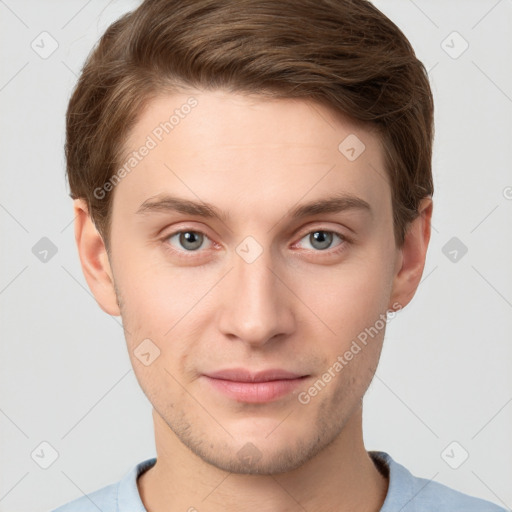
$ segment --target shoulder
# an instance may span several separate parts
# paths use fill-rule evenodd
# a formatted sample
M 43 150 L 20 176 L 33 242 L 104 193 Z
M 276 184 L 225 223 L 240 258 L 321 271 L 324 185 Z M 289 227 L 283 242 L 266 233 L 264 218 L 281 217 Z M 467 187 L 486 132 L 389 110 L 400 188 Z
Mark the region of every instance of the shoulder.
M 67 503 L 52 511 L 53 512 L 90 512 L 93 510 L 100 510 L 103 512 L 117 512 L 117 499 L 119 483 L 118 481 L 117 483 L 106 486 L 98 490 L 75 499 Z
M 137 478 L 145 471 L 151 467 L 156 463 L 156 458 L 152 458 L 144 461 L 131 468 L 120 481 L 113 483 L 95 491 L 77 498 L 50 512 L 91 512 L 101 510 L 101 512 L 146 512 L 140 497 L 137 486 Z
M 507 512 L 504 508 L 482 499 L 468 495 L 434 481 L 415 476 L 402 465 L 393 460 L 390 455 L 384 452 L 368 452 L 375 462 L 387 468 L 389 472 L 389 486 L 387 495 L 380 512 L 395 512 L 399 510 L 403 512 L 430 512 L 434 510 L 438 512 Z

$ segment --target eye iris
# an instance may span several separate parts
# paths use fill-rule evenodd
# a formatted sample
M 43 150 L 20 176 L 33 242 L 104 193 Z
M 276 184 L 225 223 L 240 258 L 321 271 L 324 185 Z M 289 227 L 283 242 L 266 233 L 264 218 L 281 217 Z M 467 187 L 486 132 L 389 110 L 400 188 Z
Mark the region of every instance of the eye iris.
M 310 234 L 310 239 L 312 243 L 312 246 L 318 249 L 325 249 L 330 246 L 332 242 L 333 234 L 325 231 L 317 231 Z M 316 241 L 320 243 L 320 247 L 315 246 Z
M 179 241 L 181 245 L 185 248 L 192 250 L 199 248 L 202 244 L 203 238 L 202 234 L 189 231 L 180 233 Z M 187 243 L 191 243 L 192 247 L 187 245 Z

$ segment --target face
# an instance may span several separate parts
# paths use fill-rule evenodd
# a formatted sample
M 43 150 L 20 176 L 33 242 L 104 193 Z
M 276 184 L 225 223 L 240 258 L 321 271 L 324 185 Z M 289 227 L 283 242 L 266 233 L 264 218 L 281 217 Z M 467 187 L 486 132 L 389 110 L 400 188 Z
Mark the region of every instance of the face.
M 113 189 L 110 265 L 132 364 L 140 385 L 153 406 L 161 434 L 174 436 L 204 461 L 229 472 L 272 474 L 297 468 L 338 438 L 357 412 L 377 366 L 383 340 L 386 311 L 393 306 L 392 290 L 399 254 L 394 244 L 391 199 L 378 137 L 321 106 L 302 100 L 274 100 L 223 93 L 194 91 L 189 94 L 163 96 L 151 102 L 132 131 L 126 147 L 129 153 L 145 145 L 151 149 Z M 161 126 L 178 109 L 172 130 Z M 354 152 L 339 144 L 350 135 Z

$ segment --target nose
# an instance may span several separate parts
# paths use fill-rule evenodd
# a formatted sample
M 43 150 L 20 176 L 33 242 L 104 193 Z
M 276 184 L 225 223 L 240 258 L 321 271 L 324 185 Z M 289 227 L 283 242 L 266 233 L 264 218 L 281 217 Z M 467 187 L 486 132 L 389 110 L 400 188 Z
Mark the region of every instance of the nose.
M 295 319 L 292 308 L 292 301 L 293 295 L 283 282 L 287 282 L 285 276 L 274 268 L 269 250 L 264 250 L 256 260 L 251 262 L 246 261 L 235 252 L 233 256 L 233 268 L 222 288 L 222 306 L 218 317 L 219 329 L 225 336 L 239 340 L 254 347 L 264 345 L 273 340 L 291 334 L 295 328 Z

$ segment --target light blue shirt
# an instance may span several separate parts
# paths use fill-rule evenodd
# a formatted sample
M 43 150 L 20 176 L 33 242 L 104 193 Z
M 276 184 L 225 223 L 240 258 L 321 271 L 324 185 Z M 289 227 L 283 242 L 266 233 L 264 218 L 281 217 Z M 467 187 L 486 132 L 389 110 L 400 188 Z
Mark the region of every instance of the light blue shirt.
M 506 512 L 506 510 L 490 502 L 459 492 L 439 483 L 422 478 L 415 477 L 403 466 L 392 459 L 389 454 L 379 451 L 368 451 L 369 454 L 381 472 L 387 474 L 389 481 L 388 491 L 380 512 Z M 118 482 L 76 499 L 52 511 L 53 512 L 122 512 L 147 512 L 141 500 L 137 485 L 137 478 L 156 463 L 156 457 L 144 461 L 135 466 Z

